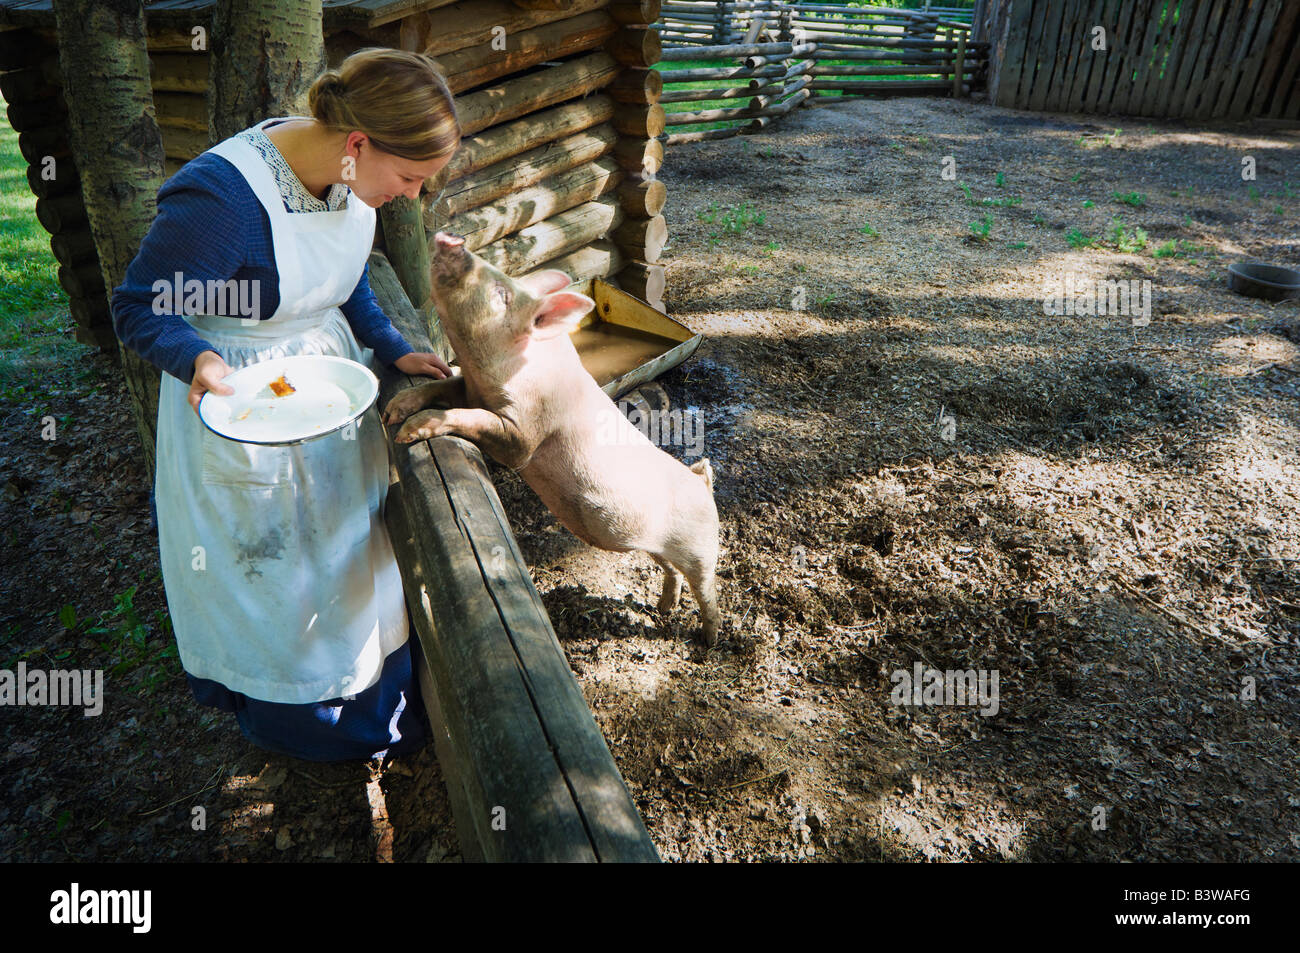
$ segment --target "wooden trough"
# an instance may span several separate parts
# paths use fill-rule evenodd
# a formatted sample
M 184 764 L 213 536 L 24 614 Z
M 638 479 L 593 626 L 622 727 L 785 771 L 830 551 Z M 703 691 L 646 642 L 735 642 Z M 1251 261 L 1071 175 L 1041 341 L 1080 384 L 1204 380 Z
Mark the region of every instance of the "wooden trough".
M 702 335 L 694 333 L 675 320 L 600 279 L 574 284 L 570 289 L 592 297 L 597 306 L 583 318 L 571 336 L 584 366 L 606 393 L 616 399 L 642 383 L 651 380 L 690 357 L 702 342 Z

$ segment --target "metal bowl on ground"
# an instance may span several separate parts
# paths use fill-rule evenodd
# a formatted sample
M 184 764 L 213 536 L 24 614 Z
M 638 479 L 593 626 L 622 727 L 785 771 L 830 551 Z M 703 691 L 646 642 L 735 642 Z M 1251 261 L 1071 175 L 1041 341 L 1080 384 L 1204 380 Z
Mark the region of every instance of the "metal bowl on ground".
M 1276 301 L 1294 297 L 1300 297 L 1300 271 L 1270 264 L 1254 262 L 1241 262 L 1229 264 L 1229 288 L 1241 294 Z

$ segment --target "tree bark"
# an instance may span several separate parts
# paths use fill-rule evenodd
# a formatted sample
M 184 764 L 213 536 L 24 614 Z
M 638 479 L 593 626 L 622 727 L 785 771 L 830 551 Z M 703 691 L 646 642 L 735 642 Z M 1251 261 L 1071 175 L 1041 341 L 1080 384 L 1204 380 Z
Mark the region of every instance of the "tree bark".
M 80 177 L 82 195 L 103 275 L 105 296 L 121 282 L 156 214 L 156 195 L 165 180 L 163 147 L 154 112 L 146 46 L 143 5 L 139 0 L 55 0 L 54 6 L 72 152 Z M 149 482 L 153 482 L 160 371 L 120 344 L 125 378 L 142 443 Z
M 219 142 L 270 116 L 306 114 L 308 88 L 326 65 L 322 25 L 321 0 L 219 0 L 213 12 L 210 67 L 211 85 L 209 136 L 211 143 Z

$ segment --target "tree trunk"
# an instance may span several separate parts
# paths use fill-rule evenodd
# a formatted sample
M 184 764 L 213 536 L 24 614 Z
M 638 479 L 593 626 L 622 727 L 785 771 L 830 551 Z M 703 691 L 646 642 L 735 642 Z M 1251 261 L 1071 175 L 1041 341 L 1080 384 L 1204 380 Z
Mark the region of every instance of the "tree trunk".
M 107 0 L 55 0 L 54 8 L 72 154 L 80 175 L 82 195 L 103 275 L 105 296 L 120 284 L 156 214 L 156 196 L 165 179 L 163 148 L 153 106 L 142 3 Z M 153 482 L 160 371 L 126 348 L 121 346 L 124 373 L 144 451 L 149 483 Z
M 322 25 L 322 0 L 218 0 L 213 13 L 210 66 L 211 86 L 209 136 L 212 143 L 219 142 L 270 116 L 306 114 L 308 88 L 326 65 Z

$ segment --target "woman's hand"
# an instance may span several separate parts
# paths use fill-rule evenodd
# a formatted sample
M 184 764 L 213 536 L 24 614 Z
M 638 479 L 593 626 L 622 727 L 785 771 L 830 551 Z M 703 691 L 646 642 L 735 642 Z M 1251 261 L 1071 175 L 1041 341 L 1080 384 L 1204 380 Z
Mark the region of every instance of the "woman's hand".
M 452 376 L 452 368 L 436 354 L 431 352 L 410 352 L 397 359 L 393 364 L 397 369 L 409 375 L 442 378 Z
M 231 373 L 231 369 L 217 351 L 204 351 L 197 356 L 194 363 L 194 372 L 188 398 L 190 404 L 197 415 L 200 400 L 204 392 L 209 391 L 222 395 L 234 394 L 234 389 L 222 383 L 221 379 Z

